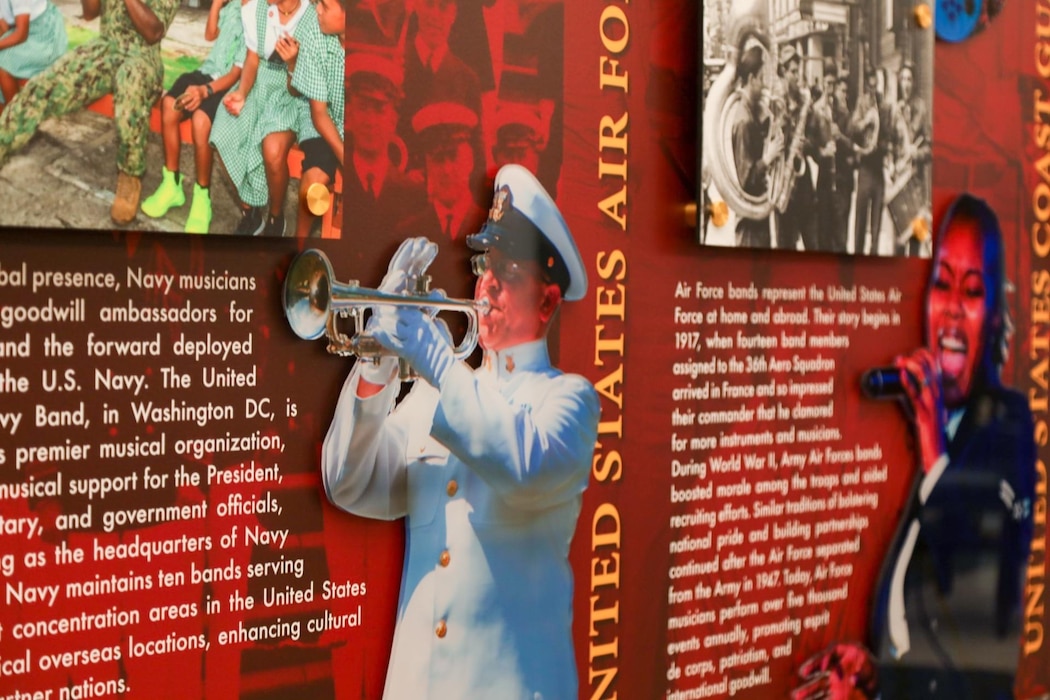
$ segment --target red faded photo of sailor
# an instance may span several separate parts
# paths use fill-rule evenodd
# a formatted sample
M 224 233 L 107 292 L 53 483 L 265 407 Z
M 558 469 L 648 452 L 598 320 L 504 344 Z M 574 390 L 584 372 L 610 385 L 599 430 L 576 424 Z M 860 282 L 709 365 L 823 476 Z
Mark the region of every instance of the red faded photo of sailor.
M 249 235 L 339 237 L 343 149 L 346 0 L 150 0 L 105 3 L 98 0 L 34 0 L 0 4 L 0 186 L 5 202 L 0 225 Z
M 700 69 L 702 103 L 698 235 L 701 244 L 887 256 L 910 255 L 928 257 L 931 252 L 931 108 L 933 85 L 933 30 L 917 23 L 912 3 L 895 0 L 856 4 L 839 1 L 768 3 L 751 0 L 705 0 L 701 21 Z
M 451 297 L 471 297 L 474 288 L 465 236 L 478 231 L 488 218 L 494 173 L 505 164 L 520 164 L 533 173 L 551 196 L 557 198 L 562 161 L 562 120 L 564 8 L 560 0 L 358 0 L 352 3 L 348 25 L 347 139 L 346 204 L 349 214 L 344 235 L 366 249 L 366 269 L 380 269 L 404 238 L 423 236 L 438 244 L 439 253 L 430 268 L 434 286 L 445 289 Z

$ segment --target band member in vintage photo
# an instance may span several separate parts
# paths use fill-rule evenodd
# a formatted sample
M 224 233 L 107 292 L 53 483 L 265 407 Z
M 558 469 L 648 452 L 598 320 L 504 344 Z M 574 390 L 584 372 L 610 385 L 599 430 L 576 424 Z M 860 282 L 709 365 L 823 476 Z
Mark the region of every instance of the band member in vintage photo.
M 851 138 L 851 113 L 848 103 L 849 82 L 847 77 L 839 76 L 835 82 L 833 103 L 832 103 L 835 139 L 834 188 L 832 199 L 831 214 L 833 218 L 831 223 L 833 248 L 836 252 L 844 252 L 848 250 L 849 229 L 851 208 L 855 183 L 856 161 L 853 142 Z
M 495 120 L 495 142 L 490 151 L 496 171 L 504 165 L 514 163 L 522 165 L 532 172 L 540 174 L 541 160 L 547 145 L 549 129 L 538 105 L 504 103 L 497 106 Z
M 397 226 L 400 221 L 418 210 L 425 201 L 424 186 L 406 176 L 408 151 L 404 141 L 397 136 L 398 112 L 401 104 L 403 73 L 395 61 L 388 57 L 369 51 L 359 51 L 348 56 L 346 67 L 348 77 L 346 110 L 349 158 L 344 176 L 344 200 L 348 211 L 354 212 L 347 225 L 354 234 L 371 234 Z
M 813 88 L 819 95 L 814 101 L 807 131 L 807 135 L 817 172 L 815 193 L 816 197 L 816 227 L 817 249 L 835 252 L 845 252 L 845 241 L 840 237 L 834 212 L 837 182 L 836 169 L 837 148 L 834 106 L 834 92 L 838 74 L 833 65 L 826 65 L 821 88 Z
M 800 241 L 806 250 L 821 250 L 816 236 L 817 226 L 814 185 L 811 172 L 810 159 L 817 154 L 815 146 L 806 135 L 811 134 L 812 100 L 808 89 L 801 82 L 801 58 L 793 46 L 788 44 L 780 47 L 781 102 L 784 145 L 784 156 L 770 184 L 772 196 L 776 198 L 774 206 L 781 215 L 776 219 L 777 235 L 777 249 L 796 250 Z
M 857 184 L 854 223 L 854 253 L 878 254 L 885 194 L 884 165 L 886 154 L 882 146 L 885 142 L 885 132 L 893 128 L 890 123 L 883 124 L 877 99 L 877 72 L 869 68 L 865 74 L 862 91 L 858 95 L 853 115 L 852 130 L 857 167 Z
M 398 239 L 423 236 L 434 242 L 441 253 L 430 270 L 435 284 L 454 297 L 468 296 L 472 288 L 470 276 L 470 251 L 463 241 L 484 223 L 487 212 L 476 204 L 471 187 L 471 178 L 476 160 L 474 148 L 477 142 L 478 116 L 466 106 L 451 102 L 437 102 L 423 107 L 412 120 L 416 136 L 415 140 L 423 153 L 426 201 L 419 210 L 401 221 L 395 230 Z
M 406 46 L 404 56 L 404 96 L 402 108 L 400 134 L 407 142 L 411 142 L 415 131 L 412 126 L 412 120 L 423 107 L 434 102 L 447 101 L 463 104 L 475 114 L 481 114 L 482 108 L 480 83 L 477 74 L 459 58 L 449 44 L 449 37 L 457 18 L 458 0 L 418 0 L 414 5 L 414 13 L 410 21 L 416 28 L 416 34 Z M 482 153 L 475 153 L 480 158 Z
M 360 188 L 350 185 L 360 213 L 347 219 L 347 235 L 375 250 L 376 259 L 387 259 L 404 237 L 426 234 L 410 230 L 406 218 L 423 219 L 434 240 L 450 240 L 478 224 L 474 210 L 484 211 L 492 178 L 501 165 L 519 163 L 538 176 L 547 191 L 556 196 L 562 161 L 563 43 L 564 6 L 562 0 L 529 0 L 521 2 L 494 2 L 490 0 L 424 0 L 412 3 L 385 0 L 352 8 L 347 31 L 349 90 L 347 119 L 350 168 L 357 171 Z M 427 200 L 417 206 L 403 205 L 390 212 L 379 204 L 392 198 L 394 188 L 408 185 Z M 470 171 L 452 187 L 441 186 L 441 171 L 463 164 L 459 156 L 467 151 L 472 159 Z M 382 186 L 364 198 L 369 173 Z M 426 212 L 440 199 L 439 211 Z
M 770 166 L 781 159 L 784 145 L 783 132 L 777 128 L 770 134 L 770 119 L 764 105 L 766 49 L 756 43 L 741 53 L 736 72 L 742 99 L 742 108 L 732 131 L 733 156 L 738 178 L 744 191 L 757 197 L 768 196 L 768 175 Z M 736 233 L 737 245 L 751 247 L 771 247 L 770 223 L 768 217 L 753 219 L 740 217 L 737 222 Z
M 431 315 L 416 306 L 382 306 L 369 324 L 371 335 L 392 354 L 375 363 L 358 361 L 345 383 L 322 452 L 324 486 L 329 499 L 339 507 L 363 517 L 391 520 L 405 517 L 405 557 L 393 644 L 383 694 L 385 698 L 575 698 L 579 686 L 572 635 L 572 573 L 567 557 L 589 477 L 600 412 L 598 396 L 590 381 L 552 367 L 546 336 L 562 302 L 585 298 L 587 287 L 585 267 L 562 215 L 538 181 L 520 165 L 507 165 L 497 174 L 492 208 L 482 230 L 459 243 L 474 250 L 475 300 L 484 305 L 477 320 L 484 360 L 477 371 L 455 358 L 449 339 Z M 424 238 L 410 238 L 396 251 L 380 289 L 396 295 L 433 260 L 437 248 Z M 398 357 L 407 361 L 419 376 L 409 394 L 399 402 Z
M 926 101 L 916 92 L 915 66 L 910 62 L 904 62 L 898 71 L 898 87 L 899 93 L 896 109 L 896 118 L 900 142 L 894 176 L 904 180 L 918 189 L 919 202 L 929 202 L 932 182 L 930 171 L 932 156 L 930 129 L 931 120 Z M 920 254 L 922 244 L 916 237 L 910 236 L 902 246 L 898 246 L 898 253 L 913 255 Z

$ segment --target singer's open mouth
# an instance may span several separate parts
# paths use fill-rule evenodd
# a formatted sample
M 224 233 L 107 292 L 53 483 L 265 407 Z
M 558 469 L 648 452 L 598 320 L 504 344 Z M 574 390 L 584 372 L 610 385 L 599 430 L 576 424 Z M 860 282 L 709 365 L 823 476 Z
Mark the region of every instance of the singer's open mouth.
M 969 356 L 969 345 L 968 340 L 963 332 L 957 328 L 939 329 L 938 336 L 938 359 L 942 373 L 948 376 L 955 377 L 960 376 L 965 369 Z

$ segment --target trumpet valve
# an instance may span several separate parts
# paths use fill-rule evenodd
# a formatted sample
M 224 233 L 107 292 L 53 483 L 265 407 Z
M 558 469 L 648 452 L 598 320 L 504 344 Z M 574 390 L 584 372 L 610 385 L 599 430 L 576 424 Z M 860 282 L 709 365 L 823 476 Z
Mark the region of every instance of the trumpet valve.
M 334 341 L 330 341 L 326 349 L 329 354 L 337 355 L 343 357 L 349 357 L 355 355 L 350 347 L 348 342 L 338 343 Z
M 383 347 L 367 330 L 368 316 L 385 307 L 417 309 L 431 316 L 441 311 L 458 311 L 468 315 L 470 330 L 461 344 L 454 349 L 457 359 L 461 359 L 474 350 L 477 340 L 477 315 L 489 313 L 488 303 L 446 298 L 430 291 L 431 277 L 422 269 L 407 279 L 407 291 L 400 294 L 360 287 L 357 280 L 341 283 L 336 281 L 329 261 L 322 251 L 313 249 L 302 252 L 290 264 L 285 280 L 283 298 L 285 313 L 292 330 L 301 338 L 312 340 L 326 335 L 328 351 L 333 354 L 377 361 L 381 357 L 394 354 Z M 340 331 L 340 321 L 348 318 L 353 327 Z
M 411 280 L 409 286 L 415 294 L 420 296 L 428 294 L 431 290 L 431 285 L 432 277 L 427 274 L 420 274 Z
M 332 354 L 336 354 L 342 356 L 348 356 L 354 354 L 351 338 L 339 331 L 335 323 L 336 313 L 331 313 L 327 316 L 325 333 L 329 341 L 327 351 Z
M 382 345 L 371 335 L 367 331 L 356 334 L 350 344 L 353 353 L 360 358 L 378 361 L 386 352 Z

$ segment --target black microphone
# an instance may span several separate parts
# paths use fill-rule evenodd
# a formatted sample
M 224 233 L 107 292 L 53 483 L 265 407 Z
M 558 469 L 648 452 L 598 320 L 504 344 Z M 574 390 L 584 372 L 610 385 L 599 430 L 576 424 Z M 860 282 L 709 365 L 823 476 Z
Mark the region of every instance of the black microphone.
M 874 368 L 864 372 L 860 381 L 862 393 L 869 398 L 880 399 L 894 399 L 906 394 L 905 388 L 902 383 L 899 368 L 890 366 Z

